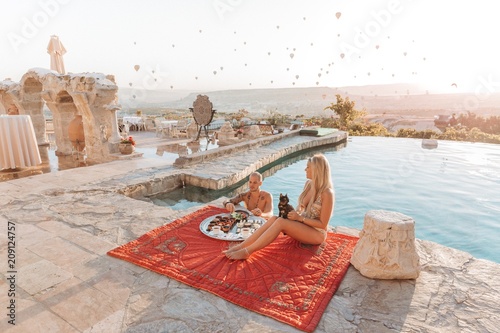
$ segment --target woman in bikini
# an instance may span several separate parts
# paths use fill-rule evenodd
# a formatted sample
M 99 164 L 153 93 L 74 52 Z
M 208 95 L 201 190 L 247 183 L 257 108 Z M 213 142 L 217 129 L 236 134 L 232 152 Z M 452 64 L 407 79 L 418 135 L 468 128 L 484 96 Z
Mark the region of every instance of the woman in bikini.
M 334 205 L 334 192 L 329 163 L 325 156 L 321 154 L 316 154 L 308 160 L 306 170 L 305 168 L 307 180 L 303 190 L 299 197 L 297 210 L 289 212 L 287 219 L 275 216 L 271 217 L 268 221 L 243 242 L 224 251 L 225 255 L 231 259 L 246 259 L 254 252 L 263 248 L 275 240 L 281 232 L 305 244 L 318 245 L 325 241 L 327 234 L 327 227 L 333 211 Z

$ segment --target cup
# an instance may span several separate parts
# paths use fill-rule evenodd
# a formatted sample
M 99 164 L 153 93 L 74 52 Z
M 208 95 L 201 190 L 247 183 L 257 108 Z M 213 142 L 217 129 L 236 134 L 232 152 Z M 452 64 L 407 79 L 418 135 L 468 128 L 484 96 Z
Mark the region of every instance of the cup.
M 250 230 L 252 229 L 245 227 L 241 229 L 241 236 L 244 238 L 248 238 L 250 235 Z
M 213 235 L 217 235 L 221 233 L 221 227 L 217 225 L 215 226 L 213 226 L 212 229 L 212 233 Z

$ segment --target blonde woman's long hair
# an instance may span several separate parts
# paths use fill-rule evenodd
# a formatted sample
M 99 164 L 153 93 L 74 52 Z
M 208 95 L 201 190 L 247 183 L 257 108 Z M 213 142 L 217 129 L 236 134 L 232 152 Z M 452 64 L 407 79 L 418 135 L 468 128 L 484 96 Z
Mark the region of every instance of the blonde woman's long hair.
M 333 189 L 333 184 L 331 176 L 331 172 L 329 162 L 323 154 L 316 154 L 307 160 L 310 164 L 311 170 L 311 182 L 308 183 L 313 185 L 313 195 L 305 208 L 306 211 L 309 211 L 313 204 L 321 193 L 328 189 Z M 299 197 L 299 207 L 304 199 L 310 186 L 305 186 L 303 191 Z

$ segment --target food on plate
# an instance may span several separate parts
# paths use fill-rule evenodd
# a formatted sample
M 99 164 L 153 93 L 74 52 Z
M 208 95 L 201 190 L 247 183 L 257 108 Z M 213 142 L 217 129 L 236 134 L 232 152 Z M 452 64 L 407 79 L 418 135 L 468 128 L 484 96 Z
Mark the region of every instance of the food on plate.
M 212 221 L 210 221 L 206 229 L 207 231 L 211 231 L 213 227 L 213 226 L 217 225 L 220 226 L 222 231 L 226 233 L 228 233 L 236 222 L 236 219 L 230 216 L 221 216 L 219 215 L 214 217 Z
M 249 215 L 246 211 L 238 210 L 234 211 L 236 212 L 231 213 L 231 216 L 237 220 L 242 221 L 247 219 Z
M 248 211 L 238 210 L 230 214 L 215 215 L 203 222 L 202 231 L 216 238 L 231 240 L 241 240 L 243 236 L 241 234 L 243 228 L 249 228 L 250 234 L 260 227 L 265 221 L 261 218 L 253 216 Z M 215 235 L 213 227 L 217 226 L 220 227 L 220 232 Z

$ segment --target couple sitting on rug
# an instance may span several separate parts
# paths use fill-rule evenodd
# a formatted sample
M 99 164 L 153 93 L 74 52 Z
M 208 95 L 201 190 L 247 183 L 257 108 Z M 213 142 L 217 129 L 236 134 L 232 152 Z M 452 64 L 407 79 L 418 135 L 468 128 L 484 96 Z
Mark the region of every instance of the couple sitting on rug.
M 317 154 L 308 159 L 305 171 L 307 180 L 302 192 L 299 197 L 297 210 L 289 212 L 287 218 L 272 216 L 272 195 L 259 189 L 262 182 L 262 176 L 258 173 L 253 173 L 250 177 L 250 191 L 246 194 L 238 196 L 224 203 L 227 210 L 234 211 L 234 204 L 244 201 L 247 207 L 253 214 L 267 218 L 267 222 L 259 228 L 243 242 L 224 251 L 225 255 L 231 259 L 246 259 L 254 252 L 260 250 L 274 241 L 282 232 L 300 242 L 313 245 L 319 245 L 325 241 L 327 234 L 327 227 L 333 211 L 334 203 L 334 193 L 329 164 L 325 156 L 321 154 Z M 258 194 L 255 199 L 252 195 L 252 191 Z

